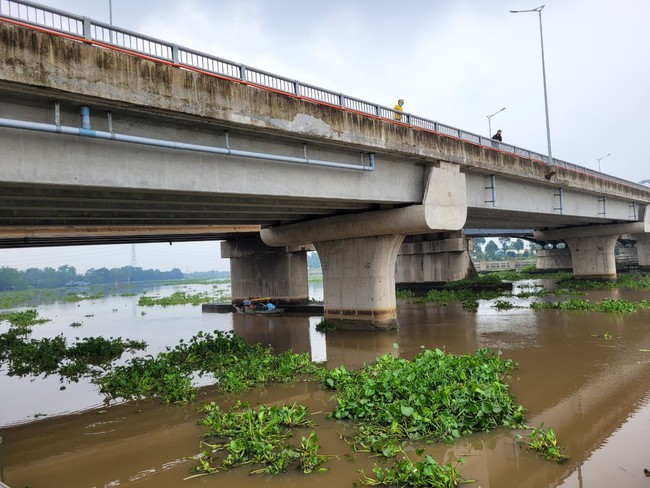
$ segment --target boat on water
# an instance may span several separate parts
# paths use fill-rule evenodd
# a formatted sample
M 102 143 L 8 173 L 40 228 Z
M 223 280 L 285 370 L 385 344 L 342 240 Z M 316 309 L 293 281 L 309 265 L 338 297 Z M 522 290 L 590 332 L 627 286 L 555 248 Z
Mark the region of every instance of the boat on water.
M 250 298 L 243 299 L 241 303 L 233 304 L 238 313 L 244 314 L 265 315 L 276 315 L 284 313 L 284 308 L 277 308 L 271 301 L 271 297 L 248 297 Z
M 237 312 L 242 314 L 259 315 L 278 315 L 284 313 L 284 308 L 264 309 L 244 307 L 237 305 L 233 305 Z

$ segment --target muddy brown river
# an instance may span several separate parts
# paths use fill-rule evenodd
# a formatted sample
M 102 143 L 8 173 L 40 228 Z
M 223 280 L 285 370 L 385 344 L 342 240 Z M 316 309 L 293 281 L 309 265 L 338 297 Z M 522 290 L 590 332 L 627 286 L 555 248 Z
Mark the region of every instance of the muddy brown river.
M 569 460 L 560 466 L 515 442 L 516 431 L 504 428 L 463 438 L 451 444 L 426 445 L 427 452 L 441 463 L 464 459 L 457 467 L 463 477 L 477 481 L 462 486 L 489 488 L 552 487 L 625 488 L 650 487 L 644 468 L 650 469 L 650 310 L 621 315 L 590 312 L 534 311 L 527 306 L 532 299 L 509 299 L 522 307 L 498 312 L 491 301 L 481 301 L 477 312 L 465 312 L 457 302 L 448 306 L 398 302 L 398 330 L 379 332 L 339 331 L 323 334 L 314 329 L 320 318 L 303 315 L 268 317 L 202 313 L 200 306 L 138 307 L 136 297 L 110 296 L 91 302 L 39 305 L 38 313 L 52 321 L 34 328 L 33 338 L 51 337 L 64 332 L 67 338 L 97 336 L 143 339 L 149 343 L 148 355 L 202 331 L 231 330 L 248 341 L 273 346 L 276 351 L 309 352 L 315 361 L 324 361 L 329 368 L 341 365 L 356 367 L 385 353 L 411 358 L 424 348 L 441 348 L 459 355 L 484 347 L 497 350 L 520 365 L 507 381 L 518 403 L 525 407 L 528 425 L 552 427 Z M 307 475 L 294 471 L 279 475 L 250 474 L 248 465 L 228 472 L 186 480 L 196 462 L 203 429 L 195 424 L 200 417 L 195 405 L 163 406 L 154 401 L 105 405 L 95 386 L 87 382 L 61 383 L 58 378 L 9 378 L 0 370 L 0 480 L 12 488 L 105 488 L 109 487 L 160 488 L 225 486 L 250 487 L 351 487 L 360 480 L 360 468 L 369 474 L 377 459 L 353 451 L 339 436 L 348 426 L 326 418 L 333 406 L 329 394 L 313 383 L 266 387 L 234 396 L 217 395 L 209 385 L 203 386 L 198 402 L 214 401 L 226 408 L 239 398 L 256 404 L 306 404 L 313 413 L 322 453 L 334 456 L 324 465 L 329 471 Z M 595 301 L 608 297 L 638 301 L 650 297 L 650 291 L 592 291 L 585 297 Z M 180 289 L 166 285 L 148 292 L 164 296 Z M 193 292 L 207 290 L 202 284 L 181 289 Z M 316 287 L 309 292 L 316 297 L 323 292 Z M 70 328 L 75 321 L 82 322 L 82 327 Z

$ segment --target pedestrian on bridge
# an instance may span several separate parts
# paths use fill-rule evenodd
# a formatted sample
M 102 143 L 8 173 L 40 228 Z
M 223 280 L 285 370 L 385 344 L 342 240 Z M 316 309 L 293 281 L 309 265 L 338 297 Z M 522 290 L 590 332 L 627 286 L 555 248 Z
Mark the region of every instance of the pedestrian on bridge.
M 402 119 L 402 115 L 403 114 L 399 113 L 403 111 L 404 100 L 403 99 L 399 99 L 397 103 L 393 108 L 395 111 L 394 115 L 394 119 L 397 120 L 401 121 Z
M 502 131 L 501 130 L 497 130 L 497 131 L 492 137 L 493 140 L 502 141 L 502 134 L 501 136 Z

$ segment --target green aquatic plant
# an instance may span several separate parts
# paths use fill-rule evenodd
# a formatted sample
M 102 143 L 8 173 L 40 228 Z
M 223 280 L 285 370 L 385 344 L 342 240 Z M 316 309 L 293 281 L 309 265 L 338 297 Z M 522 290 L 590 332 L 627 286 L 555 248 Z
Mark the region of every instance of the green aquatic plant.
M 322 318 L 319 323 L 315 326 L 316 331 L 327 333 L 328 332 L 335 331 L 336 327 L 332 321 L 328 321 L 327 319 L 323 318 Z
M 568 311 L 570 310 L 575 311 L 579 310 L 584 311 L 590 311 L 594 310 L 594 306 L 587 300 L 579 299 L 571 299 L 567 300 L 552 302 L 532 302 L 529 306 L 535 310 L 561 310 Z
M 561 465 L 563 463 L 570 458 L 562 453 L 562 448 L 557 445 L 557 440 L 553 429 L 549 427 L 546 431 L 543 428 L 543 423 L 537 428 L 533 426 L 527 440 L 525 442 L 530 450 L 535 450 L 544 455 L 545 459 L 549 461 L 554 461 Z M 517 434 L 517 439 L 522 440 L 521 436 Z
M 523 407 L 516 405 L 501 377 L 511 372 L 515 365 L 512 361 L 501 359 L 499 354 L 490 353 L 487 349 L 480 349 L 473 355 L 456 356 L 437 350 L 426 350 L 410 361 L 387 354 L 358 370 L 348 370 L 342 366 L 324 374 L 324 386 L 335 391 L 336 408 L 330 414 L 331 418 L 354 420 L 368 425 L 367 429 L 359 430 L 355 442 L 360 450 L 376 444 L 369 436 L 382 436 L 386 439 L 408 439 L 413 440 L 428 438 L 439 441 L 450 441 L 474 432 L 488 431 L 500 426 L 516 427 L 524 423 Z
M 42 324 L 50 321 L 50 319 L 44 318 L 39 318 L 38 313 L 36 309 L 29 309 L 21 312 L 12 312 L 0 314 L 0 321 L 7 321 L 13 327 L 30 327 L 34 325 Z
M 626 300 L 614 299 L 604 299 L 600 302 L 593 304 L 587 300 L 574 298 L 568 300 L 553 302 L 534 302 L 530 304 L 530 307 L 536 310 L 552 310 L 575 311 L 594 311 L 608 313 L 631 313 L 636 311 L 650 308 L 650 301 L 644 299 L 639 302 L 631 302 Z
M 492 308 L 494 308 L 500 311 L 505 310 L 510 310 L 514 308 L 516 308 L 516 306 L 510 302 L 506 300 L 496 300 L 492 306 Z
M 147 344 L 141 341 L 134 341 L 109 338 L 84 338 L 69 347 L 66 339 L 61 335 L 52 338 L 34 339 L 29 339 L 27 334 L 11 329 L 6 333 L 0 335 L 0 361 L 7 361 L 7 375 L 20 377 L 58 374 L 63 379 L 77 382 L 83 376 L 97 376 L 110 367 L 113 361 L 121 357 L 124 352 L 128 351 L 132 352 L 144 349 Z
M 644 308 L 641 303 L 634 303 L 626 300 L 612 299 L 604 299 L 596 305 L 596 310 L 601 312 L 612 313 L 629 313 L 634 312 L 641 308 Z
M 140 296 L 138 302 L 138 306 L 169 306 L 191 304 L 195 306 L 213 301 L 224 301 L 229 297 L 221 292 L 217 294 L 210 294 L 206 292 L 191 294 L 180 291 L 172 293 L 172 295 L 165 297 L 152 297 L 144 295 Z
M 279 355 L 274 354 L 272 348 L 264 348 L 260 344 L 250 345 L 232 332 L 215 331 L 214 334 L 200 332 L 187 342 L 182 340 L 173 349 L 169 348 L 155 357 L 135 358 L 125 365 L 115 368 L 97 381 L 103 394 L 110 398 L 137 399 L 147 397 L 158 397 L 163 403 L 192 401 L 196 395 L 196 388 L 191 385 L 191 379 L 193 375 L 201 376 L 207 374 L 213 375 L 221 392 L 238 392 L 252 387 L 269 383 L 288 383 L 297 381 L 302 376 L 315 374 L 319 369 L 310 359 L 308 353 L 298 354 L 288 351 Z
M 110 398 L 121 398 L 131 400 L 149 397 L 157 397 L 163 404 L 176 403 L 184 403 L 192 401 L 196 398 L 197 390 L 192 384 L 192 378 L 190 373 L 179 369 L 176 365 L 171 362 L 167 356 L 159 354 L 156 358 L 149 357 L 145 358 L 132 358 L 127 366 L 119 366 L 93 381 L 100 386 L 100 392 Z
M 590 280 L 576 279 L 569 275 L 557 281 L 558 288 L 586 290 L 593 289 L 615 289 L 620 288 L 639 289 L 650 287 L 650 275 L 646 273 L 641 273 L 637 274 L 619 274 L 616 279 L 610 280 Z
M 396 291 L 396 298 L 399 300 L 403 300 L 410 299 L 414 297 L 415 297 L 415 293 L 411 290 L 405 290 L 399 289 L 397 290 Z
M 383 468 L 376 464 L 373 470 L 374 478 L 366 475 L 363 470 L 358 471 L 364 476 L 360 481 L 361 485 L 384 486 L 419 487 L 454 488 L 465 483 L 473 483 L 475 480 L 464 480 L 454 465 L 448 463 L 442 466 L 429 455 L 422 457 L 423 450 L 419 449 L 415 451 L 419 459 L 415 461 L 411 460 L 404 450 L 400 450 L 401 460 L 394 462 L 389 468 Z M 462 457 L 457 462 L 463 462 Z
M 200 474 L 212 474 L 246 464 L 262 465 L 250 474 L 259 473 L 278 474 L 287 470 L 293 465 L 306 473 L 312 472 L 327 460 L 327 456 L 317 454 L 320 448 L 317 435 L 312 431 L 308 437 L 301 436 L 301 443 L 297 446 L 289 443 L 289 439 L 293 437 L 292 430 L 296 428 L 315 427 L 314 422 L 310 420 L 307 407 L 298 404 L 286 405 L 281 407 L 261 405 L 258 410 L 254 410 L 246 403 L 236 402 L 234 406 L 225 411 L 213 403 L 205 404 L 198 410 L 206 415 L 198 423 L 209 428 L 204 437 L 211 439 L 200 444 L 205 448 L 198 465 L 193 471 Z

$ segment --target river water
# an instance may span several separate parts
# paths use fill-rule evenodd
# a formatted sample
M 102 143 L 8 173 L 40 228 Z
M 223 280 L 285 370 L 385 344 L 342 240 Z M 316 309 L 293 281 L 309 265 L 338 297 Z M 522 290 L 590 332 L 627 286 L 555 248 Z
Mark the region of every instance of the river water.
M 440 464 L 464 458 L 458 469 L 464 478 L 477 481 L 464 486 L 488 488 L 530 487 L 649 488 L 650 482 L 643 470 L 650 467 L 650 351 L 650 310 L 621 315 L 589 312 L 534 311 L 527 307 L 531 299 L 509 299 L 522 307 L 498 312 L 491 301 L 481 301 L 477 312 L 465 312 L 458 303 L 444 306 L 398 302 L 398 329 L 378 332 L 337 331 L 326 334 L 315 331 L 320 318 L 303 315 L 268 317 L 202 313 L 201 306 L 139 307 L 137 296 L 108 296 L 91 301 L 37 306 L 40 315 L 52 321 L 34 327 L 33 338 L 65 334 L 68 338 L 93 336 L 118 337 L 148 341 L 147 354 L 154 354 L 201 331 L 232 330 L 248 341 L 271 345 L 277 351 L 309 352 L 315 361 L 325 361 L 328 368 L 343 365 L 355 367 L 386 353 L 412 358 L 422 346 L 462 354 L 487 346 L 520 364 L 508 382 L 517 402 L 525 407 L 528 425 L 552 427 L 570 460 L 559 466 L 515 442 L 516 431 L 505 429 L 469 436 L 450 444 L 427 445 L 427 450 Z M 10 378 L 2 373 L 0 383 L 0 479 L 12 488 L 201 487 L 207 486 L 270 487 L 352 487 L 360 478 L 360 468 L 368 475 L 377 460 L 351 451 L 339 435 L 347 426 L 325 417 L 333 407 L 329 394 L 313 383 L 266 387 L 235 396 L 218 395 L 208 386 L 202 389 L 198 402 L 214 401 L 226 408 L 239 398 L 253 405 L 303 403 L 314 413 L 322 454 L 337 455 L 327 462 L 328 472 L 306 475 L 295 471 L 278 476 L 250 475 L 246 465 L 229 472 L 184 481 L 195 464 L 203 429 L 197 425 L 196 405 L 163 406 L 154 401 L 105 405 L 95 386 L 87 382 L 61 383 L 58 378 Z M 650 296 L 649 291 L 590 291 L 587 299 L 620 298 L 637 301 Z M 212 289 L 211 285 L 166 286 L 146 292 L 162 296 L 178 291 L 198 292 Z M 322 287 L 310 286 L 311 297 L 322 298 Z M 72 322 L 83 322 L 81 327 L 69 327 Z

